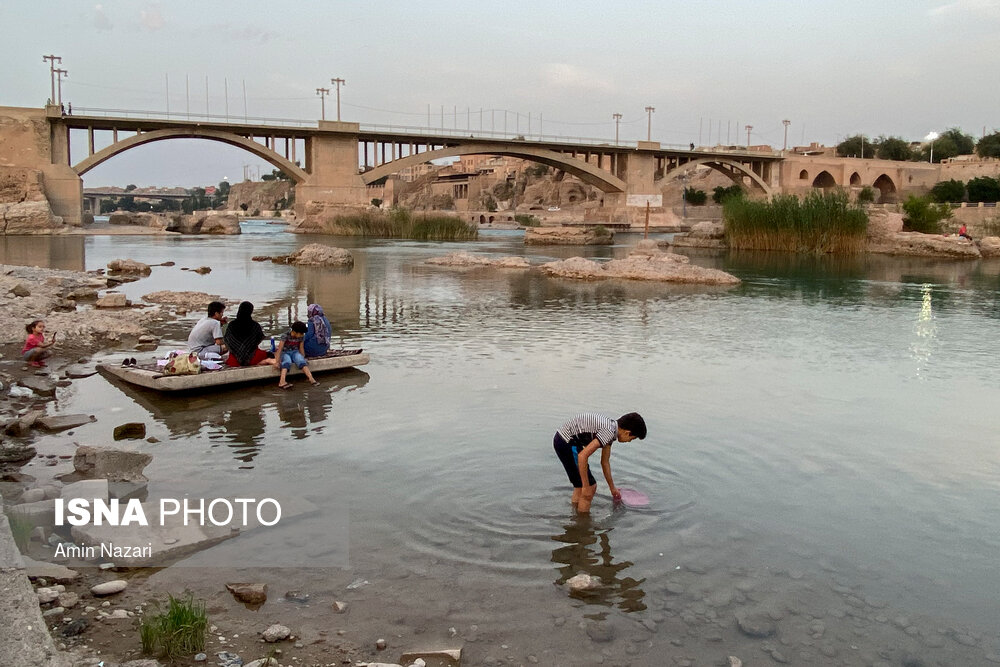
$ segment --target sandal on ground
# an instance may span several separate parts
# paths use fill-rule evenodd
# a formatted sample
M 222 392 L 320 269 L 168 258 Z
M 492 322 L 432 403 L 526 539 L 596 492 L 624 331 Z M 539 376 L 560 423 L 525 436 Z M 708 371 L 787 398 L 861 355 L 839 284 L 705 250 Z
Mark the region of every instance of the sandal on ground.
M 283 384 L 279 384 L 278 387 L 279 389 L 286 390 L 290 389 L 294 386 L 290 383 L 287 383 Z
M 127 368 L 131 366 L 131 359 L 129 358 L 125 358 L 122 363 L 120 367 Z
M 315 380 L 311 382 L 311 386 L 317 386 L 321 383 Z

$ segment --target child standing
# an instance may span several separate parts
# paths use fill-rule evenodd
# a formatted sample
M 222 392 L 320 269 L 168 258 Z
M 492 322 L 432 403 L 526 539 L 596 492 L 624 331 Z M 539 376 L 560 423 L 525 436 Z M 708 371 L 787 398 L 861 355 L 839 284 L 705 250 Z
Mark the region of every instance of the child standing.
M 283 335 L 279 342 L 275 352 L 275 357 L 280 360 L 281 369 L 278 388 L 289 389 L 292 385 L 285 380 L 289 369 L 295 363 L 314 387 L 319 384 L 312 375 L 308 367 L 308 362 L 304 353 L 304 337 L 307 330 L 307 324 L 296 320 L 291 326 L 290 330 Z
M 553 440 L 555 452 L 562 463 L 573 487 L 572 502 L 580 513 L 588 513 L 596 490 L 596 481 L 589 468 L 588 458 L 600 448 L 603 475 L 616 502 L 622 497 L 613 482 L 610 465 L 611 447 L 615 441 L 626 443 L 636 439 L 644 439 L 647 431 L 643 418 L 637 413 L 632 412 L 624 415 L 617 420 L 596 413 L 583 413 L 563 424 L 556 433 Z
M 45 367 L 44 359 L 48 358 L 52 353 L 48 350 L 55 342 L 57 332 L 53 333 L 51 341 L 45 342 L 44 338 L 45 324 L 43 320 L 35 320 L 28 324 L 25 328 L 28 335 L 22 349 L 22 354 L 24 361 L 35 367 Z

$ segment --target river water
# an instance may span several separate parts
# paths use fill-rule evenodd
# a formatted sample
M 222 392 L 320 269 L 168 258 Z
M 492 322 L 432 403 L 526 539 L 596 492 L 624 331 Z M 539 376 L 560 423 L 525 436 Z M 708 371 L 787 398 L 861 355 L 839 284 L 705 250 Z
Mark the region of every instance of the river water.
M 247 494 L 306 499 L 315 508 L 281 544 L 249 534 L 191 560 L 197 565 L 233 565 L 255 552 L 264 568 L 327 567 L 332 573 L 313 593 L 364 598 L 395 634 L 449 640 L 449 625 L 466 640 L 470 664 L 536 658 L 543 664 L 712 664 L 734 653 L 761 665 L 780 657 L 796 664 L 897 664 L 911 655 L 942 664 L 982 664 L 1000 652 L 997 606 L 1000 545 L 1000 372 L 996 348 L 1000 327 L 1000 263 L 877 257 L 841 258 L 691 252 L 692 262 L 727 270 L 745 281 L 736 288 L 573 282 L 521 271 L 447 269 L 423 264 L 425 259 L 456 250 L 548 260 L 582 253 L 598 258 L 623 256 L 639 237 L 625 235 L 611 248 L 525 248 L 518 232 L 485 232 L 478 241 L 459 244 L 301 237 L 265 223 L 246 223 L 242 237 L 113 237 L 4 239 L 4 261 L 93 270 L 118 257 L 178 263 L 122 288 L 134 299 L 158 289 L 198 290 L 251 301 L 274 334 L 314 302 L 323 303 L 338 345 L 365 348 L 373 361 L 357 371 L 327 377 L 322 387 L 281 392 L 270 386 L 167 399 L 112 384 L 99 375 L 77 382 L 59 398 L 59 411 L 97 414 L 98 422 L 76 430 L 75 440 L 102 445 L 117 422 L 143 421 L 158 443 L 141 443 L 155 457 L 147 472 L 151 497 Z M 617 485 L 639 488 L 653 499 L 645 510 L 613 508 L 598 470 L 599 492 L 590 520 L 572 516 L 567 479 L 551 448 L 552 433 L 568 416 L 591 409 L 613 415 L 638 410 L 649 425 L 647 439 L 613 447 L 612 465 Z M 351 271 L 307 269 L 249 261 L 254 255 L 283 253 L 316 239 L 350 248 L 357 262 Z M 737 631 L 734 615 L 769 613 L 777 634 L 762 641 Z M 164 327 L 162 350 L 183 343 L 193 318 Z M 595 576 L 596 589 L 570 594 L 563 583 L 578 572 Z M 214 269 L 203 277 L 180 269 L 203 265 Z

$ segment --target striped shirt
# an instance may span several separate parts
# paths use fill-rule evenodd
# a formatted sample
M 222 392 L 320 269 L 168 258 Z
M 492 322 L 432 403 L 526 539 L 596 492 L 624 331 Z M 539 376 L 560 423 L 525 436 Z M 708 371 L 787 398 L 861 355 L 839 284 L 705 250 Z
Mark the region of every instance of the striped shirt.
M 599 442 L 601 447 L 609 446 L 617 440 L 618 432 L 617 421 L 603 415 L 592 413 L 585 413 L 577 416 L 568 421 L 559 428 L 558 432 L 567 443 L 583 447 L 587 446 L 596 438 Z

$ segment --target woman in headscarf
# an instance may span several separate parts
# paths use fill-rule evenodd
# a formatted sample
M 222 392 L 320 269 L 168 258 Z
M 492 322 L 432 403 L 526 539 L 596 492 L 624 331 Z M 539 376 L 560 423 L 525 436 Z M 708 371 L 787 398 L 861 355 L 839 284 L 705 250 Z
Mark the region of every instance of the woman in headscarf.
M 330 324 L 321 306 L 317 304 L 309 304 L 307 310 L 308 321 L 307 326 L 307 331 L 304 338 L 304 348 L 306 357 L 316 357 L 326 355 L 329 349 L 330 341 Z
M 258 347 L 264 336 L 261 325 L 252 318 L 254 307 L 252 303 L 245 301 L 239 305 L 235 320 L 229 323 L 224 334 L 224 341 L 230 352 L 226 362 L 230 366 L 276 365 L 275 359 L 268 356 L 267 352 Z

